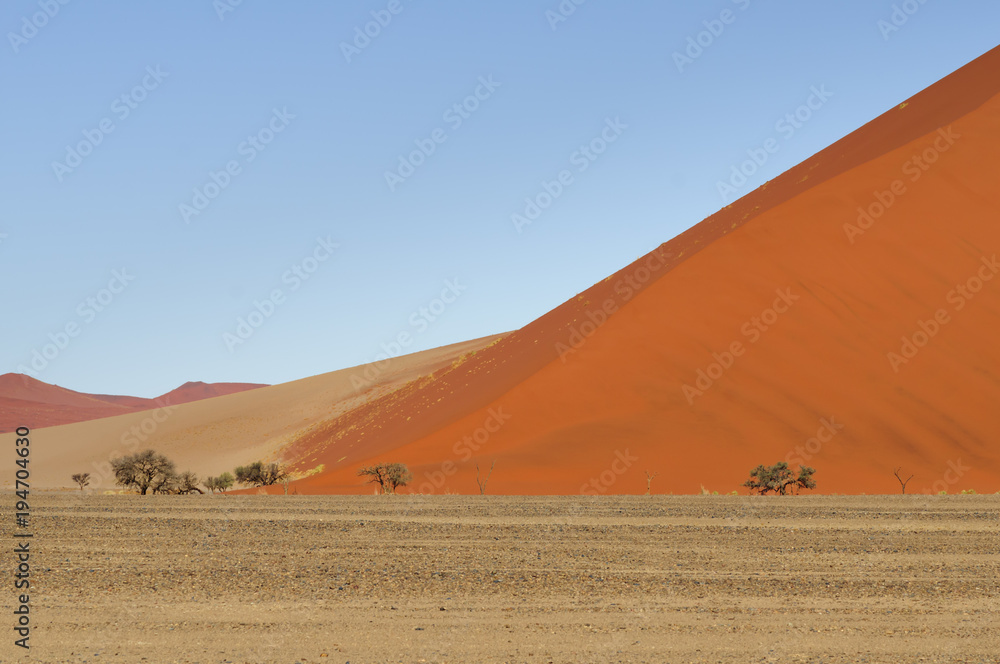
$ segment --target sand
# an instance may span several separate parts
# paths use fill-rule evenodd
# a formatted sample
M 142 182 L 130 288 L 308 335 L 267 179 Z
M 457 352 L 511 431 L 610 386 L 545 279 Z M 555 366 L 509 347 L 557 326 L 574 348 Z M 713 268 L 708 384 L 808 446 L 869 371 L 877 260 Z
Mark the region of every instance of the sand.
M 72 474 L 90 472 L 92 490 L 116 491 L 108 460 L 115 457 L 151 448 L 175 460 L 179 471 L 191 470 L 204 479 L 257 460 L 284 461 L 282 450 L 293 440 L 323 422 L 376 396 L 396 389 L 440 367 L 449 365 L 459 356 L 493 342 L 495 336 L 395 358 L 367 375 L 374 379 L 356 390 L 352 379 L 376 368 L 365 366 L 341 370 L 270 387 L 264 387 L 213 398 L 61 426 L 36 428 L 30 417 L 18 421 L 32 429 L 32 486 L 36 488 L 73 488 Z M 0 434 L 0 444 L 14 449 L 14 434 Z M 303 456 L 301 462 L 313 470 L 324 462 Z M 13 479 L 11 474 L 3 480 L 8 488 Z
M 1000 327 L 1000 237 L 995 186 L 1000 174 L 1000 49 L 995 49 L 674 239 L 493 346 L 425 382 L 369 402 L 296 440 L 292 445 L 326 460 L 327 473 L 304 480 L 299 490 L 316 493 L 356 493 L 355 465 L 338 465 L 339 448 L 365 445 L 374 461 L 401 461 L 414 469 L 425 492 L 475 492 L 475 463 L 497 465 L 490 487 L 499 494 L 569 494 L 603 474 L 605 493 L 634 493 L 644 488 L 644 471 L 660 472 L 664 491 L 735 490 L 755 465 L 783 460 L 815 466 L 821 491 L 843 493 L 885 493 L 895 491 L 894 467 L 916 475 L 911 492 L 1000 491 L 1000 421 L 993 414 L 1000 399 L 1000 355 L 992 332 Z M 638 459 L 627 471 L 608 475 L 618 452 Z M 508 416 L 502 427 L 483 432 L 492 412 Z M 706 469 L 667 475 L 676 466 Z
M 286 662 L 484 662 L 881 662 L 999 662 L 1000 496 L 928 497 L 531 497 L 148 497 L 35 495 L 31 657 L 33 662 Z M 1 661 L 19 661 L 8 637 L 0 648 Z

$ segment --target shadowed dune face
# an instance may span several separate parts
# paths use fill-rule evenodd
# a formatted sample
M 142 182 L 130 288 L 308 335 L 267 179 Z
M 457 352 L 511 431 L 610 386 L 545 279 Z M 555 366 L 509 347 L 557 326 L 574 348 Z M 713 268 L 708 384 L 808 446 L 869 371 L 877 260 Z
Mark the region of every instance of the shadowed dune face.
M 356 463 L 337 464 L 338 450 L 361 445 L 377 460 L 406 461 L 416 473 L 412 489 L 425 492 L 477 493 L 474 464 L 498 461 L 488 488 L 491 493 L 644 493 L 646 470 L 657 472 L 653 492 L 732 491 L 756 464 L 786 460 L 816 467 L 821 492 L 899 492 L 892 468 L 916 475 L 908 491 L 1000 490 L 1000 423 L 993 414 L 1000 397 L 1000 352 L 993 341 L 1000 319 L 1000 231 L 995 194 L 1000 133 L 1000 50 L 990 53 L 520 331 L 426 383 L 380 398 L 297 440 L 293 448 L 325 461 L 328 471 L 298 483 L 301 492 L 357 492 Z

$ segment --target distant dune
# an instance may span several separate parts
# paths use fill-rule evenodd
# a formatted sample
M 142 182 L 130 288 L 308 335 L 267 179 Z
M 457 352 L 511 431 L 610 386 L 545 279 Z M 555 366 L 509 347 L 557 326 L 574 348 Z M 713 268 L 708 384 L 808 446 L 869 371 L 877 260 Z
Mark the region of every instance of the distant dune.
M 68 424 L 158 408 L 170 404 L 174 405 L 264 387 L 260 384 L 226 383 L 207 384 L 200 382 L 190 382 L 155 399 L 126 396 L 85 394 L 48 384 L 25 375 L 8 373 L 0 376 L 0 433 L 10 432 L 21 426 L 40 428 Z
M 177 406 L 164 420 L 140 413 L 36 431 L 39 483 L 68 487 L 68 476 L 123 450 L 154 446 L 203 476 L 258 458 L 284 460 L 304 477 L 292 485 L 298 493 L 371 493 L 356 475 L 359 465 L 381 461 L 404 461 L 416 475 L 408 490 L 426 493 L 478 493 L 476 463 L 483 474 L 495 460 L 489 494 L 612 494 L 645 492 L 647 470 L 655 493 L 732 492 L 757 464 L 783 460 L 813 466 L 822 493 L 898 493 L 894 468 L 913 476 L 909 492 L 1000 491 L 1000 352 L 995 341 L 1000 324 L 1000 208 L 996 195 L 1000 169 L 1000 52 L 997 48 L 516 332 L 289 383 Z M 51 409 L 89 407 L 60 392 Z
M 176 405 L 232 394 L 268 386 L 264 384 L 230 383 L 218 383 L 188 382 L 178 388 L 159 397 L 158 401 Z

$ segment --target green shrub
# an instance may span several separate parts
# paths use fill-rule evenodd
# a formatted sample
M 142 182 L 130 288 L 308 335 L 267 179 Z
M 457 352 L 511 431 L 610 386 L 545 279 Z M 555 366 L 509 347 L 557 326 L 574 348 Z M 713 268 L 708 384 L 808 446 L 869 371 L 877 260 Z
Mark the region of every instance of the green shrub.
M 798 477 L 793 476 L 792 472 L 787 462 L 781 461 L 769 467 L 759 465 L 750 472 L 750 478 L 742 485 L 763 496 L 770 492 L 774 492 L 779 495 L 786 495 L 793 487 L 796 493 L 803 489 L 816 489 L 816 483 L 811 477 L 817 470 L 807 466 L 800 466 Z

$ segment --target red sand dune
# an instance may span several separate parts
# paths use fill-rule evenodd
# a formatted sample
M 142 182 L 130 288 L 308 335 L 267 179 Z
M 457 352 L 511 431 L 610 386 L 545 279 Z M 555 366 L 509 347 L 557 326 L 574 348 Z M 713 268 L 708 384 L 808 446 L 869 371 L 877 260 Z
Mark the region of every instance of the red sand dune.
M 161 396 L 157 400 L 173 405 L 177 405 L 241 392 L 267 386 L 263 384 L 235 383 L 220 383 L 189 382 Z
M 25 375 L 8 373 L 0 376 L 0 433 L 11 432 L 21 425 L 34 429 L 62 425 L 159 408 L 164 405 L 175 405 L 258 388 L 264 385 L 232 383 L 207 384 L 199 382 L 190 382 L 156 399 L 149 399 L 127 396 L 85 394 L 48 384 Z
M 476 493 L 475 466 L 496 462 L 488 493 L 515 494 L 635 493 L 645 491 L 645 471 L 658 472 L 653 492 L 733 491 L 756 464 L 787 460 L 816 466 L 820 492 L 897 492 L 893 467 L 916 476 L 908 491 L 1000 491 L 1000 352 L 994 342 L 1000 323 L 1000 279 L 995 279 L 1000 245 L 996 184 L 1000 178 L 1000 48 L 985 55 L 524 328 L 462 360 L 320 424 L 297 438 L 285 451 L 304 468 L 323 463 L 326 471 L 295 483 L 299 493 L 370 492 L 355 475 L 361 463 L 402 460 L 414 470 L 413 491 Z

